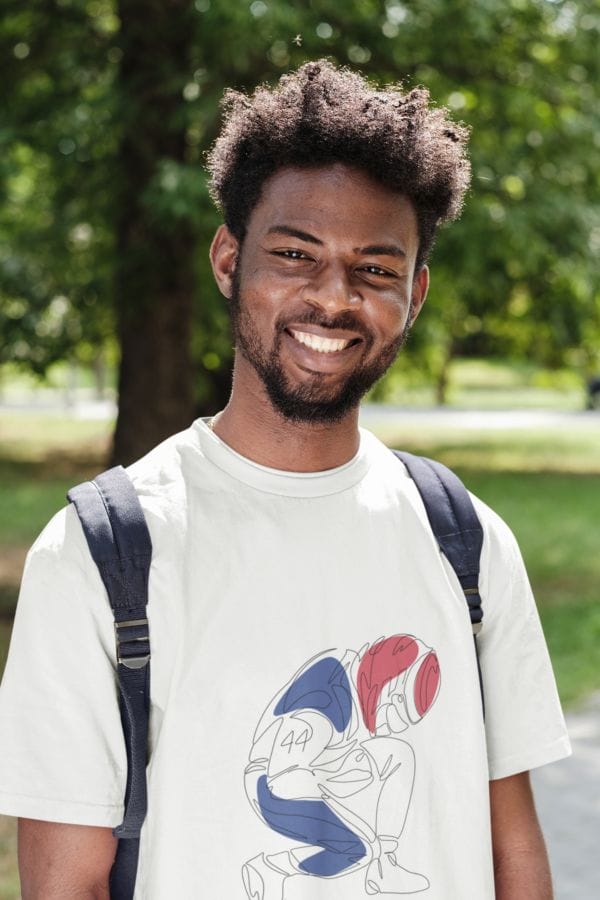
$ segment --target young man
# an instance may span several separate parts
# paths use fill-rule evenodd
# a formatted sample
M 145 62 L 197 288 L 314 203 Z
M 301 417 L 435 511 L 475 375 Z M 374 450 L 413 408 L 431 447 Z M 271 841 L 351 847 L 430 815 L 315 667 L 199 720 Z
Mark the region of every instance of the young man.
M 372 894 L 423 895 L 432 900 L 551 900 L 548 865 L 526 771 L 569 754 L 569 747 L 542 632 L 518 549 L 507 527 L 481 502 L 475 501 L 485 534 L 480 583 L 485 615 L 479 642 L 486 706 L 484 725 L 469 617 L 456 576 L 438 550 L 415 486 L 401 463 L 372 435 L 358 428 L 358 400 L 392 363 L 427 296 L 427 256 L 438 224 L 458 215 L 469 175 L 465 132 L 428 104 L 426 91 L 373 90 L 361 77 L 323 62 L 311 63 L 250 97 L 229 93 L 225 125 L 210 158 L 213 192 L 225 215 L 210 250 L 215 278 L 231 310 L 236 349 L 232 397 L 221 414 L 169 439 L 127 470 L 144 507 L 153 545 L 149 614 L 152 649 L 152 693 L 148 812 L 143 833 L 135 897 L 139 899 L 357 900 Z M 28 557 L 0 708 L 0 811 L 20 817 L 20 859 L 24 899 L 105 898 L 116 844 L 111 831 L 122 819 L 126 764 L 116 696 L 113 617 L 74 510 L 67 507 L 49 523 Z

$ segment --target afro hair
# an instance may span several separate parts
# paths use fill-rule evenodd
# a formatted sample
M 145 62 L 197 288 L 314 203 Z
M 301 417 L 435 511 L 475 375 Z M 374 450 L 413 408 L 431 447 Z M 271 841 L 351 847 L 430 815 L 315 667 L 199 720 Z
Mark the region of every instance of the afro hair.
M 470 177 L 470 165 L 466 153 L 468 130 L 450 120 L 446 109 L 431 107 L 429 92 L 421 86 L 404 94 L 397 85 L 378 90 L 358 73 L 321 60 L 307 63 L 295 71 L 283 76 L 275 87 L 259 86 L 251 96 L 229 89 L 224 95 L 224 125 L 208 156 L 211 195 L 223 213 L 226 225 L 241 244 L 245 236 L 247 224 L 266 180 L 282 167 L 319 167 L 341 162 L 365 171 L 370 177 L 411 200 L 417 216 L 420 242 L 416 269 L 426 262 L 439 224 L 458 218 Z

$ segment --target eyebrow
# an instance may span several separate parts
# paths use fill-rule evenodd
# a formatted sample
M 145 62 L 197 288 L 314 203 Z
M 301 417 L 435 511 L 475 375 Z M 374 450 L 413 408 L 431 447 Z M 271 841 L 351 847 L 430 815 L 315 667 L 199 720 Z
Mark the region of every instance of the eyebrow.
M 306 232 L 284 225 L 275 225 L 268 229 L 267 234 L 277 233 L 282 234 L 299 239 L 303 241 L 322 246 L 323 242 L 314 236 Z
M 406 255 L 405 251 L 399 246 L 391 244 L 376 244 L 358 248 L 353 248 L 353 252 L 362 255 L 378 255 L 404 258 Z M 283 234 L 316 245 L 323 246 L 323 242 L 315 236 L 301 230 L 283 224 L 271 226 L 266 234 Z
M 362 255 L 381 255 L 404 258 L 406 255 L 405 251 L 397 245 L 370 245 L 362 248 L 354 248 L 354 251 Z

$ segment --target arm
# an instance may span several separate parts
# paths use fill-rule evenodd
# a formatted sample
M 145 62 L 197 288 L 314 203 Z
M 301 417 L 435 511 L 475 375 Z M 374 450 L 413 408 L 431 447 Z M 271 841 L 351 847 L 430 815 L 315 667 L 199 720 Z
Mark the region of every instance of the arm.
M 536 814 L 528 771 L 490 782 L 490 799 L 496 900 L 553 900 L 553 894 L 550 869 L 543 837 Z
M 18 851 L 22 896 L 22 900 L 109 900 L 109 876 L 115 854 L 117 842 L 110 828 L 63 824 L 21 818 L 19 822 L 18 837 Z

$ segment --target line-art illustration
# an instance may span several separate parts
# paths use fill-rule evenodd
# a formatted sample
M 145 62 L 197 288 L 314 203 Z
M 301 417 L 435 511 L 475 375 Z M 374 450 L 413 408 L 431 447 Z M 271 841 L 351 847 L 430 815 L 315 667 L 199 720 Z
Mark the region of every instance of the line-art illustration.
M 429 878 L 401 865 L 399 847 L 413 793 L 416 760 L 411 745 L 398 736 L 423 718 L 435 701 L 440 689 L 440 671 L 435 651 L 413 635 L 399 634 L 367 644 L 360 651 L 332 649 L 318 654 L 301 667 L 267 707 L 255 731 L 248 764 L 244 773 L 246 795 L 258 816 L 271 830 L 291 840 L 290 849 L 273 853 L 264 852 L 245 862 L 241 872 L 248 900 L 284 900 L 289 879 L 304 877 L 327 879 L 344 877 L 363 869 L 365 894 L 415 894 L 429 889 Z

